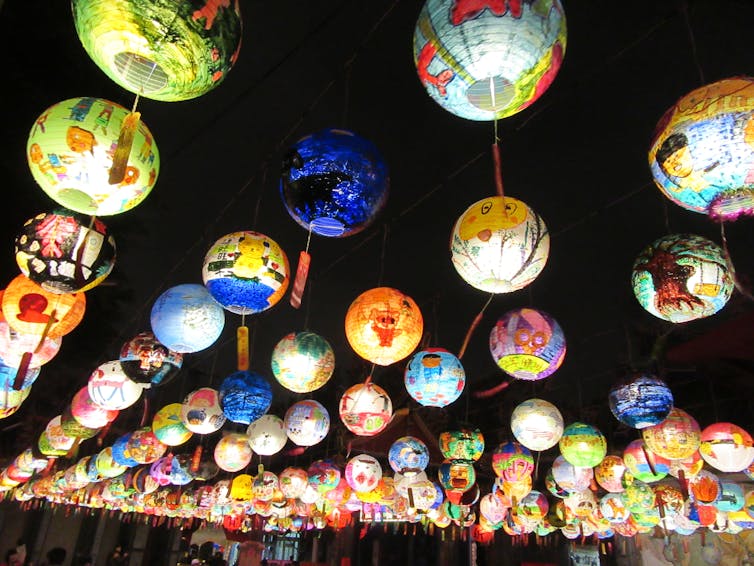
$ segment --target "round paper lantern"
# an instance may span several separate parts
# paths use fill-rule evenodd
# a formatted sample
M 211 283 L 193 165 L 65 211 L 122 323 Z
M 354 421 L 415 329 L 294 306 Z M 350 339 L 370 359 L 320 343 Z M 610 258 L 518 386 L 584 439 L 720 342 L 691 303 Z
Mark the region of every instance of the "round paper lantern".
M 228 234 L 217 240 L 205 255 L 202 274 L 204 284 L 214 299 L 230 312 L 243 315 L 255 314 L 271 308 L 282 298 L 288 287 L 290 270 L 286 254 L 278 244 L 268 237 L 260 233 L 251 231 L 242 231 Z
M 620 493 L 625 489 L 623 480 L 624 474 L 626 470 L 626 466 L 623 460 L 620 456 L 612 455 L 607 455 L 594 469 L 594 476 L 597 483 L 604 489 L 609 492 L 616 493 Z
M 95 456 L 95 465 L 98 473 L 101 478 L 113 478 L 120 475 L 127 470 L 127 467 L 120 465 L 114 461 L 111 447 L 106 447 Z
M 638 439 L 629 443 L 625 449 L 623 455 L 623 460 L 629 474 L 635 478 L 646 483 L 650 483 L 658 481 L 662 479 L 669 473 L 670 461 L 667 459 L 655 454 L 650 450 L 646 448 L 642 439 Z
M 287 389 L 296 393 L 307 393 L 317 390 L 326 384 L 332 375 L 335 365 L 334 353 L 331 346 L 323 337 L 311 332 L 295 332 L 287 335 L 280 340 L 275 347 L 272 354 L 271 365 L 274 376 L 281 385 Z
M 724 472 L 740 472 L 748 468 L 754 458 L 754 447 L 751 435 L 746 430 L 732 423 L 720 422 L 706 427 L 701 433 L 699 451 L 704 461 L 717 470 Z
M 430 458 L 428 449 L 425 443 L 413 436 L 405 436 L 394 441 L 389 450 L 388 457 L 390 465 L 394 472 L 400 473 L 404 475 L 416 474 L 424 470 L 429 463 Z
M 475 461 L 479 459 L 483 453 L 485 444 L 483 435 L 479 429 L 472 430 L 464 429 L 442 432 L 439 436 L 439 447 L 444 457 L 450 460 L 464 460 Z
M 49 456 L 65 455 L 72 447 L 76 439 L 68 435 L 63 431 L 61 423 L 61 416 L 59 415 L 49 421 L 44 432 L 44 441 L 53 451 L 60 452 L 60 454 L 48 454 L 46 450 L 42 448 L 43 441 L 41 437 L 38 444 L 42 453 Z
M 700 472 L 705 463 L 698 450 L 691 454 L 688 458 L 670 461 L 669 475 L 680 479 L 681 472 L 683 472 L 685 478 L 687 479 L 696 475 Z
M 329 413 L 323 405 L 314 400 L 304 400 L 296 403 L 287 409 L 284 419 L 287 437 L 297 446 L 312 446 L 323 440 L 329 431 L 330 423 Z
M 144 123 L 139 120 L 123 180 L 116 184 L 110 184 L 109 176 L 113 163 L 113 148 L 117 146 L 121 128 L 130 111 L 116 103 L 100 98 L 82 97 L 65 100 L 50 107 L 39 116 L 31 130 L 27 144 L 27 158 L 33 177 L 49 197 L 66 208 L 83 214 L 101 216 L 113 215 L 132 209 L 146 198 L 154 186 L 159 170 L 159 154 L 150 131 Z M 95 259 L 95 253 L 87 259 Z M 89 237 L 98 237 L 93 232 Z
M 720 499 L 714 504 L 719 510 L 728 513 L 738 511 L 743 508 L 745 500 L 742 486 L 735 483 L 723 481 L 722 484 L 722 491 Z
M 700 87 L 682 97 L 660 119 L 648 155 L 650 168 L 655 182 L 664 195 L 677 205 L 692 211 L 708 214 L 717 219 L 734 219 L 743 214 L 750 215 L 754 213 L 754 180 L 751 173 L 751 164 L 754 159 L 754 120 L 754 102 L 754 78 L 742 76 L 723 80 Z
M 246 435 L 238 433 L 225 434 L 215 447 L 214 454 L 215 461 L 222 470 L 229 472 L 236 472 L 246 467 L 250 462 L 253 454 Z
M 40 335 L 19 332 L 10 327 L 5 321 L 0 320 L 0 360 L 3 365 L 11 366 L 15 375 L 16 370 L 21 365 L 24 354 L 31 354 L 24 383 L 24 387 L 31 385 L 39 372 L 38 368 L 48 362 L 56 356 L 62 344 L 62 338 L 58 336 L 46 336 L 40 341 Z M 37 368 L 36 372 L 32 371 Z
M 116 255 L 114 238 L 108 232 L 104 223 L 97 219 L 90 222 L 72 214 L 54 213 L 42 213 L 26 221 L 20 234 L 16 237 L 15 244 L 16 261 L 23 274 L 47 290 L 56 293 L 72 293 L 86 291 L 96 286 L 104 280 L 113 269 Z
M 594 476 L 592 468 L 588 467 L 577 466 L 569 461 L 561 454 L 553 460 L 552 471 L 552 475 L 553 479 L 561 489 L 565 490 L 567 494 L 588 489 Z
M 147 383 L 157 386 L 166 384 L 177 375 L 182 365 L 183 357 L 180 353 L 170 350 L 156 339 L 153 333 L 146 331 L 138 334 L 122 346 L 119 360 L 125 374 L 133 380 L 140 383 Z
M 333 237 L 346 237 L 360 232 L 372 223 L 386 202 L 389 188 L 389 177 L 387 167 L 376 147 L 369 141 L 349 131 L 330 129 L 317 132 L 301 139 L 290 149 L 283 162 L 280 191 L 287 211 L 296 222 L 304 228 L 322 236 Z
M 523 402 L 515 408 L 511 416 L 511 428 L 515 439 L 530 450 L 543 451 L 557 445 L 563 433 L 564 424 L 562 416 L 557 408 L 552 404 L 541 399 L 534 398 Z
M 7 395 L 4 398 L 6 402 L 11 400 L 15 391 L 13 387 L 18 370 L 18 365 L 10 366 L 3 363 L 5 359 L 0 359 L 0 394 Z M 25 374 L 21 389 L 30 391 L 32 385 L 40 374 L 40 368 L 29 368 Z M 0 410 L 2 410 L 2 406 L 0 403 Z
M 70 406 L 73 418 L 85 427 L 94 428 L 100 428 L 115 420 L 120 411 L 107 409 L 97 404 L 90 396 L 88 391 L 88 387 L 84 387 L 77 392 L 72 399 Z
M 421 312 L 412 298 L 395 289 L 387 287 L 379 287 L 367 291 L 358 296 L 349 307 L 345 320 L 345 330 L 349 344 L 359 356 L 378 365 L 387 366 L 408 356 L 418 345 L 423 333 L 423 320 Z
M 199 434 L 209 434 L 215 432 L 221 428 L 226 421 L 226 417 L 221 407 L 218 393 L 215 389 L 209 388 L 201 388 L 188 394 L 184 400 L 181 410 L 181 419 L 185 427 L 190 431 Z
M 252 491 L 254 498 L 260 501 L 270 501 L 273 499 L 275 491 L 279 489 L 279 481 L 276 475 L 268 470 L 265 470 L 255 477 L 252 483 Z
M 559 0 L 549 0 L 537 5 L 520 2 L 452 2 L 448 0 L 427 0 L 419 16 L 414 33 L 414 60 L 420 80 L 431 97 L 446 110 L 463 118 L 477 121 L 500 119 L 521 111 L 540 97 L 552 83 L 561 65 L 566 47 L 566 18 Z
M 495 196 L 478 201 L 470 206 L 459 218 L 453 228 L 450 247 L 452 263 L 463 280 L 473 287 L 488 293 L 508 293 L 524 288 L 536 278 L 545 266 L 549 252 L 549 233 L 542 219 L 526 204 L 514 198 Z
M 722 492 L 722 484 L 719 478 L 714 474 L 705 470 L 701 470 L 698 474 L 689 480 L 689 492 L 698 503 L 702 505 L 709 505 L 715 503 L 719 498 Z
M 321 493 L 325 493 L 335 488 L 341 480 L 341 470 L 332 460 L 326 459 L 320 459 L 312 462 L 307 471 L 309 484 L 315 487 Z
M 129 407 L 138 401 L 144 388 L 127 377 L 123 371 L 119 360 L 103 363 L 95 369 L 90 376 L 87 387 L 89 396 L 94 403 L 106 409 L 119 411 Z
M 304 492 L 308 484 L 308 475 L 304 469 L 292 467 L 286 467 L 279 475 L 279 485 L 282 492 L 285 497 L 291 499 L 299 498 Z
M 177 101 L 191 99 L 207 93 L 222 81 L 237 59 L 241 41 L 242 23 L 239 2 L 194 0 L 182 2 L 174 0 L 160 0 L 147 5 L 136 0 L 121 0 L 115 4 L 105 0 L 74 0 L 72 4 L 75 27 L 79 38 L 89 56 L 108 77 L 126 90 L 148 98 L 164 101 Z
M 633 376 L 628 382 L 616 385 L 610 390 L 608 398 L 611 411 L 617 420 L 632 428 L 641 429 L 658 424 L 666 418 L 673 407 L 674 398 L 671 391 L 665 382 L 650 374 L 642 373 Z
M 445 460 L 438 468 L 438 477 L 439 481 L 450 501 L 456 500 L 460 499 L 460 494 L 465 493 L 473 487 L 476 481 L 476 475 L 474 465 L 470 462 L 459 460 Z
M 196 284 L 183 284 L 171 288 L 160 295 L 153 305 L 151 312 L 151 327 L 156 338 L 169 349 L 181 353 L 194 353 L 209 347 L 218 339 L 224 329 L 225 317 L 223 309 L 211 296 L 204 286 Z
M 623 501 L 619 493 L 613 493 L 608 493 L 601 498 L 599 506 L 602 516 L 611 523 L 622 523 L 629 519 L 630 513 Z
M 269 456 L 277 453 L 284 447 L 287 441 L 287 437 L 283 420 L 277 416 L 268 414 L 261 417 L 251 423 L 247 429 L 247 434 L 249 443 L 254 452 L 263 456 Z
M 382 467 L 377 459 L 367 454 L 363 454 L 354 457 L 349 460 L 345 469 L 345 477 L 348 484 L 354 491 L 361 492 L 366 492 L 371 491 L 376 488 L 379 481 L 382 477 Z
M 493 471 L 497 477 L 509 481 L 519 481 L 525 477 L 530 476 L 534 470 L 534 459 L 529 449 L 517 442 L 510 442 L 500 444 L 493 452 L 492 457 L 492 467 Z
M 406 368 L 404 375 L 404 382 L 409 395 L 423 406 L 438 407 L 444 407 L 456 401 L 463 391 L 466 379 L 464 369 L 459 359 L 454 355 L 442 348 L 428 348 L 413 355 Z
M 135 461 L 139 464 L 151 464 L 164 455 L 168 447 L 158 440 L 150 427 L 144 428 L 138 429 L 131 434 L 126 443 L 126 447 L 124 451 L 124 456 Z
M 8 284 L 2 295 L 2 313 L 9 326 L 19 333 L 41 336 L 47 328 L 46 336 L 52 338 L 59 337 L 69 333 L 80 323 L 83 318 L 86 306 L 85 293 L 62 294 L 49 292 L 23 275 L 19 275 Z
M 688 234 L 677 234 L 662 237 L 643 250 L 634 263 L 632 279 L 633 290 L 641 306 L 656 317 L 675 323 L 687 322 L 713 315 L 723 308 L 731 296 L 734 284 L 729 272 L 722 248 L 706 238 Z
M 152 421 L 152 430 L 159 441 L 168 446 L 177 446 L 183 444 L 189 440 L 193 434 L 183 423 L 181 416 L 183 407 L 181 403 L 172 403 L 165 406 L 156 412 Z
M 490 351 L 494 360 L 503 371 L 513 377 L 525 380 L 537 380 L 545 378 L 557 370 L 563 362 L 566 351 L 566 344 L 563 332 L 556 320 L 544 312 L 527 308 L 520 308 L 508 312 L 500 318 L 492 329 L 490 335 Z
M 270 384 L 264 377 L 257 373 L 249 371 L 237 371 L 224 379 L 219 389 L 219 401 L 225 415 L 230 421 L 247 425 L 263 416 L 270 408 L 272 400 L 272 390 Z
M 656 425 L 643 429 L 642 436 L 648 448 L 656 454 L 671 460 L 680 460 L 690 457 L 700 446 L 700 428 L 696 420 L 680 408 L 674 407 L 664 421 Z
M 375 436 L 384 430 L 391 420 L 393 412 L 392 401 L 384 389 L 370 382 L 369 382 L 356 384 L 348 389 L 341 398 L 339 406 L 339 413 L 341 420 L 348 430 L 359 436 Z
M 61 427 L 66 435 L 75 437 L 83 440 L 88 439 L 94 436 L 99 432 L 100 428 L 91 428 L 83 425 L 74 418 L 72 414 L 72 409 L 70 405 L 68 405 L 61 415 Z M 24 390 L 29 392 L 30 389 Z
M 606 439 L 596 427 L 585 423 L 575 422 L 565 428 L 559 442 L 559 447 L 562 455 L 568 462 L 577 467 L 593 467 L 600 463 L 606 454 L 607 448 Z
M 128 447 L 128 442 L 132 433 L 126 433 L 118 438 L 112 445 L 112 456 L 115 462 L 121 465 L 129 467 L 135 467 L 140 463 L 135 460 L 126 456 L 125 452 Z

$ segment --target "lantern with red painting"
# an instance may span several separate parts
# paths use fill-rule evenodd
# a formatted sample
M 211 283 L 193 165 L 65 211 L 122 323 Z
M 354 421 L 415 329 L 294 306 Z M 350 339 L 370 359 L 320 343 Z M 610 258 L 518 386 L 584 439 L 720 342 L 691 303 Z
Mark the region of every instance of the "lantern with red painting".
M 739 472 L 745 470 L 754 461 L 754 448 L 751 435 L 741 427 L 731 423 L 720 422 L 708 426 L 701 432 L 699 452 L 704 460 L 711 466 L 723 472 Z
M 595 479 L 600 486 L 607 491 L 613 493 L 619 493 L 624 490 L 623 479 L 626 469 L 626 465 L 621 457 L 616 455 L 607 455 L 594 469 L 594 475 Z
M 165 454 L 167 446 L 158 440 L 150 426 L 135 430 L 128 439 L 124 451 L 124 456 L 133 460 L 140 464 L 151 464 Z
M 379 462 L 372 456 L 365 454 L 353 457 L 349 460 L 345 469 L 345 478 L 351 488 L 358 492 L 365 492 L 370 491 L 376 488 L 379 481 L 382 477 L 382 468 Z
M 675 406 L 671 411 L 666 419 L 659 424 L 643 429 L 642 436 L 648 448 L 656 454 L 671 460 L 681 460 L 689 457 L 699 448 L 701 432 L 697 422 L 691 415 Z
M 502 478 L 508 481 L 518 481 L 525 477 L 530 476 L 534 470 L 534 460 L 532 455 L 528 448 L 517 442 L 510 441 L 499 445 L 493 452 L 492 457 L 492 468 L 497 477 Z
M 339 408 L 340 418 L 348 430 L 359 436 L 374 436 L 382 432 L 389 423 L 393 413 L 392 402 L 385 390 L 370 382 L 353 385 L 341 397 Z
M 138 334 L 122 346 L 119 358 L 122 368 L 126 375 L 138 383 L 146 383 L 157 386 L 166 384 L 177 375 L 182 365 L 183 357 L 180 353 L 171 350 L 158 341 L 152 332 L 147 331 Z

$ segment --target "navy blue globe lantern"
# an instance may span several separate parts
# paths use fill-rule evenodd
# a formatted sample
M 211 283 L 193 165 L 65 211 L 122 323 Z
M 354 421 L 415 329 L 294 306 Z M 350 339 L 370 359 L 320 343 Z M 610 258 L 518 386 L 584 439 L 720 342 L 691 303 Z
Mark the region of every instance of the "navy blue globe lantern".
M 665 382 L 650 374 L 644 373 L 639 373 L 631 376 L 628 380 L 613 387 L 608 396 L 610 409 L 617 420 L 632 428 L 641 429 L 656 425 L 665 420 L 674 406 L 674 399 L 671 391 Z
M 387 167 L 376 147 L 369 141 L 345 130 L 328 129 L 310 135 L 298 141 L 289 151 L 283 161 L 281 180 L 281 195 L 287 210 L 294 220 L 307 230 L 326 237 L 343 237 L 355 234 L 366 228 L 376 217 L 386 202 L 389 185 L 389 179 Z
M 230 421 L 248 425 L 267 413 L 271 405 L 272 399 L 272 389 L 270 383 L 258 373 L 250 371 L 237 371 L 224 379 L 219 389 L 219 401 L 224 414 Z

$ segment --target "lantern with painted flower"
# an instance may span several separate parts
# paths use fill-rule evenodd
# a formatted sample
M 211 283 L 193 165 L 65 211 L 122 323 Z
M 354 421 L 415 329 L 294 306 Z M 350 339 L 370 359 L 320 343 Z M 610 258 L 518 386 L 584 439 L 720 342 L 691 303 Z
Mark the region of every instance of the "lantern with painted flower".
M 332 375 L 335 365 L 334 353 L 329 343 L 320 335 L 310 332 L 297 332 L 288 334 L 278 342 L 272 353 L 271 364 L 273 374 L 280 384 L 288 390 L 298 393 L 307 393 L 317 390 L 326 384 Z
M 674 407 L 665 420 L 656 425 L 643 429 L 642 435 L 647 447 L 656 454 L 671 460 L 682 460 L 691 456 L 699 448 L 701 432 L 698 423 L 691 415 L 679 408 Z
M 389 365 L 410 355 L 419 343 L 423 332 L 423 320 L 421 312 L 412 298 L 395 289 L 387 287 L 379 287 L 367 291 L 358 296 L 349 307 L 345 320 L 345 330 L 349 344 L 359 356 L 378 365 Z
M 183 357 L 180 353 L 171 350 L 157 340 L 152 332 L 146 331 L 138 334 L 122 346 L 119 357 L 122 368 L 126 375 L 136 382 L 148 384 L 156 386 L 165 385 L 177 375 L 182 365 Z
M 169 446 L 178 446 L 185 443 L 192 437 L 193 433 L 184 425 L 181 417 L 182 411 L 182 403 L 172 403 L 163 407 L 155 413 L 152 422 L 152 430 L 160 442 Z
M 462 394 L 465 384 L 466 378 L 464 369 L 459 359 L 454 355 L 442 348 L 428 348 L 413 355 L 406 367 L 404 375 L 404 382 L 409 395 L 423 406 L 438 407 L 444 407 L 454 402 Z
M 248 425 L 262 416 L 269 410 L 272 400 L 272 389 L 268 381 L 258 373 L 250 371 L 237 371 L 224 379 L 218 391 L 220 404 L 225 415 L 230 421 Z
M 520 403 L 513 411 L 511 417 L 511 429 L 516 440 L 531 450 L 538 451 L 544 451 L 558 444 L 564 429 L 564 423 L 561 413 L 553 404 L 541 399 L 533 398 Z
M 430 458 L 428 449 L 425 443 L 413 436 L 404 436 L 394 441 L 389 450 L 388 457 L 389 463 L 394 472 L 398 472 L 404 475 L 415 474 L 425 469 L 429 463 Z
M 317 401 L 309 399 L 297 402 L 286 411 L 284 421 L 287 437 L 298 446 L 312 446 L 322 441 L 330 430 L 330 418 L 327 409 Z
M 151 328 L 156 338 L 169 349 L 181 353 L 192 353 L 206 349 L 218 339 L 224 327 L 225 317 L 223 309 L 211 296 L 204 286 L 196 284 L 182 284 L 170 288 L 161 294 L 153 305 L 150 316 Z
M 567 461 L 576 467 L 594 467 L 606 456 L 607 444 L 604 435 L 595 427 L 585 423 L 575 422 L 565 428 L 559 442 L 560 452 Z
M 229 472 L 236 472 L 246 467 L 250 462 L 253 454 L 246 435 L 238 433 L 230 433 L 225 435 L 218 442 L 215 447 L 214 454 L 215 461 L 222 470 Z
M 354 491 L 361 492 L 366 492 L 371 491 L 376 488 L 379 481 L 382 477 L 382 468 L 378 460 L 372 456 L 364 454 L 351 458 L 345 466 L 345 477 L 348 484 Z
M 122 410 L 129 407 L 138 401 L 143 391 L 143 386 L 134 382 L 126 376 L 119 361 L 115 360 L 100 365 L 90 375 L 87 387 L 90 398 L 98 405 L 108 410 Z
M 666 418 L 673 407 L 674 399 L 671 391 L 666 383 L 653 375 L 646 373 L 639 373 L 631 376 L 626 382 L 618 384 L 610 390 L 608 398 L 611 411 L 617 420 L 633 428 L 641 429 L 658 424 Z
M 341 420 L 348 430 L 359 436 L 375 436 L 387 427 L 392 417 L 393 411 L 392 402 L 386 391 L 380 387 L 370 382 L 356 384 L 351 387 L 342 395 L 339 406 L 339 413 Z
M 548 314 L 538 310 L 527 308 L 520 308 L 508 312 L 501 317 L 492 329 L 490 335 L 490 351 L 495 362 L 505 373 L 519 379 L 528 380 L 537 380 L 545 378 L 555 372 L 563 362 L 566 351 L 566 344 L 563 332 L 557 321 Z
M 184 425 L 189 431 L 199 434 L 210 434 L 220 429 L 226 421 L 226 417 L 220 404 L 219 396 L 217 390 L 210 388 L 200 388 L 188 394 L 183 402 L 181 410 L 181 418 Z
M 247 434 L 249 443 L 254 452 L 260 455 L 267 456 L 275 454 L 281 450 L 285 446 L 287 439 L 284 422 L 282 419 L 274 415 L 267 414 L 252 422 L 247 429 Z
M 704 461 L 717 470 L 724 472 L 740 472 L 748 468 L 754 458 L 754 448 L 751 435 L 744 429 L 734 424 L 725 422 L 721 422 L 710 425 L 701 431 L 699 451 Z

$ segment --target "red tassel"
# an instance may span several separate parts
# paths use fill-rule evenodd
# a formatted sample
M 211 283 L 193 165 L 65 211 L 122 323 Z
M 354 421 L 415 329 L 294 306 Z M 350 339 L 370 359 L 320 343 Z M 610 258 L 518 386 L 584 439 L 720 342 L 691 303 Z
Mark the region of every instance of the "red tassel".
M 299 308 L 301 304 L 308 276 L 311 258 L 310 254 L 306 251 L 300 251 L 299 260 L 293 285 L 290 298 L 290 304 L 295 308 Z
M 15 378 L 13 385 L 13 389 L 17 391 L 22 389 L 29 367 L 33 354 L 32 352 L 25 352 L 22 356 Z

